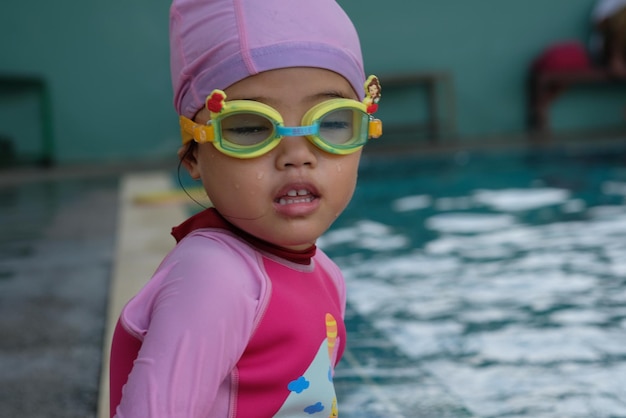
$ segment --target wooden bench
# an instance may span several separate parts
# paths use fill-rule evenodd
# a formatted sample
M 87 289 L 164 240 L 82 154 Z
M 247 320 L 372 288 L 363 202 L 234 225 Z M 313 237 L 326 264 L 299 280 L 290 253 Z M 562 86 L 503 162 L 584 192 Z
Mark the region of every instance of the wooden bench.
M 45 166 L 49 166 L 53 164 L 54 141 L 52 123 L 51 100 L 48 86 L 45 80 L 41 77 L 16 74 L 0 74 L 0 94 L 12 94 L 24 92 L 34 92 L 37 94 L 39 109 L 39 121 L 41 128 L 41 150 L 40 154 L 36 159 L 38 163 Z
M 573 71 L 550 72 L 550 71 L 530 73 L 527 90 L 528 98 L 527 110 L 528 114 L 528 122 L 531 132 L 536 134 L 545 135 L 550 132 L 550 106 L 557 98 L 567 90 L 575 86 L 596 85 L 609 85 L 626 84 L 626 79 L 617 79 L 611 76 L 606 70 L 599 68 L 591 68 L 583 70 Z

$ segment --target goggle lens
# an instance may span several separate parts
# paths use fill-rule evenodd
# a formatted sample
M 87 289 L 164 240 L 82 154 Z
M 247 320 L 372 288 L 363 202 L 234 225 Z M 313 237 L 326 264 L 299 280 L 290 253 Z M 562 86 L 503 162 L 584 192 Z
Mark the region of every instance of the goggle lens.
M 367 140 L 367 123 L 369 119 L 367 114 L 356 109 L 352 109 L 344 108 L 331 111 L 323 115 L 319 121 L 319 130 L 318 137 L 327 144 L 345 147 L 357 147 L 363 145 Z
M 228 115 L 220 119 L 216 124 L 216 128 L 221 134 L 222 145 L 229 143 L 235 146 L 234 148 L 243 148 L 258 145 L 274 137 L 275 130 L 275 126 L 273 122 L 265 116 L 248 112 Z
M 353 128 L 354 111 L 346 109 L 342 109 L 340 110 L 332 111 L 322 117 L 319 126 L 319 137 L 329 144 L 341 145 L 349 143 L 353 137 L 354 127 Z

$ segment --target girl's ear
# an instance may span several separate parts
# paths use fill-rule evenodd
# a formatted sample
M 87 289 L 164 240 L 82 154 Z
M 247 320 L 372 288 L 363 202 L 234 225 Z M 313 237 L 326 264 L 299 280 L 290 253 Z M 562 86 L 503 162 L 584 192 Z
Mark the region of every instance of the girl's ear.
M 200 171 L 198 166 L 197 155 L 198 146 L 194 141 L 182 146 L 177 153 L 182 165 L 184 166 L 194 180 L 198 180 L 200 177 Z

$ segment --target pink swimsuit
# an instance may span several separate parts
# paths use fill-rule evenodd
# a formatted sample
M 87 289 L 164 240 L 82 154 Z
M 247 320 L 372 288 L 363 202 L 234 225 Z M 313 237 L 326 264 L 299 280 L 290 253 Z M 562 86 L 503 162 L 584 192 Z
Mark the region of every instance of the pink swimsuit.
M 345 329 L 344 325 L 345 293 L 343 278 L 337 266 L 319 249 L 307 264 L 278 257 L 274 251 L 251 246 L 232 225 L 227 224 L 214 210 L 208 210 L 187 221 L 179 243 L 163 261 L 150 281 L 124 308 L 115 331 L 111 353 L 111 415 L 120 418 L 196 418 L 242 417 L 247 418 L 282 417 L 337 417 L 336 399 L 332 380 L 334 368 L 345 349 Z

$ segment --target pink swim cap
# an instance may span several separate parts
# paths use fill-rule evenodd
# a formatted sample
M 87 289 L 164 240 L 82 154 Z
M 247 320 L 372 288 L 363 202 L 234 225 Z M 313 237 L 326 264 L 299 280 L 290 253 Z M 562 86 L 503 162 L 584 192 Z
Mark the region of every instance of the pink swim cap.
M 247 77 L 268 70 L 290 67 L 313 67 L 331 70 L 346 78 L 361 98 L 363 94 L 364 74 L 360 45 L 357 33 L 351 21 L 335 0 L 173 0 L 170 12 L 170 55 L 175 109 L 181 115 L 191 118 L 203 107 L 207 95 L 214 89 L 223 89 Z

